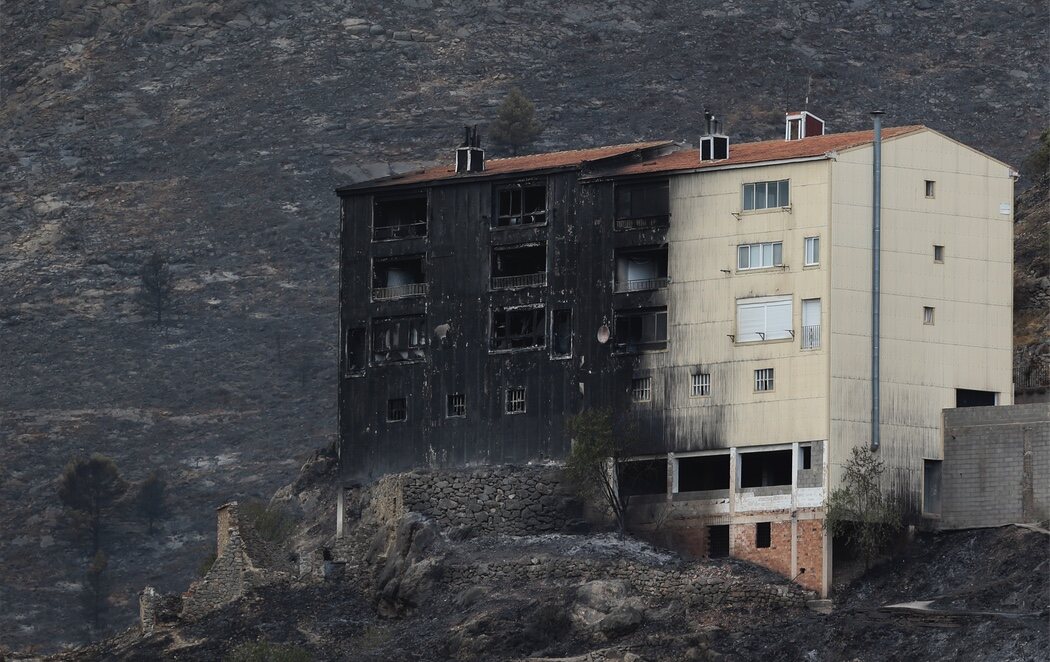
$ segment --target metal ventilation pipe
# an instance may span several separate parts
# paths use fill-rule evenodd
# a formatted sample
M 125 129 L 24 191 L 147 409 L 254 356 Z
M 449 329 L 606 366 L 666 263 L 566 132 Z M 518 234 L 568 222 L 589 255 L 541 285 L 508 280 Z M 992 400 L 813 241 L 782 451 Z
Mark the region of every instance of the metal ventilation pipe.
M 871 386 L 872 397 L 871 406 L 871 451 L 878 451 L 880 447 L 880 326 L 881 260 L 881 155 L 882 139 L 881 132 L 883 111 L 877 110 L 871 113 L 873 120 L 873 150 L 872 253 L 872 313 Z

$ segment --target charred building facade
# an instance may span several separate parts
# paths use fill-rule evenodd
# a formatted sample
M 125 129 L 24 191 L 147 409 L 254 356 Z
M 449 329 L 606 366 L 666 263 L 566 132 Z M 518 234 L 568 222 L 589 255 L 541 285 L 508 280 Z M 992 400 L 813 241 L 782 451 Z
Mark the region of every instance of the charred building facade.
M 732 554 L 769 566 L 822 593 L 828 586 L 830 547 L 821 525 L 823 501 L 851 447 L 871 438 L 871 245 L 873 132 L 827 134 L 820 119 L 804 112 L 788 114 L 784 139 L 731 146 L 712 121 L 695 150 L 665 140 L 486 161 L 475 135 L 469 131 L 452 165 L 341 187 L 341 254 L 340 463 L 347 484 L 417 467 L 454 467 L 563 460 L 570 450 L 565 418 L 588 408 L 605 407 L 632 415 L 642 442 L 620 485 L 632 492 L 632 522 L 678 546 L 700 555 Z M 882 278 L 881 449 L 895 489 L 921 514 L 942 460 L 941 409 L 964 404 L 1011 404 L 1012 171 L 1005 165 L 920 125 L 882 131 Z

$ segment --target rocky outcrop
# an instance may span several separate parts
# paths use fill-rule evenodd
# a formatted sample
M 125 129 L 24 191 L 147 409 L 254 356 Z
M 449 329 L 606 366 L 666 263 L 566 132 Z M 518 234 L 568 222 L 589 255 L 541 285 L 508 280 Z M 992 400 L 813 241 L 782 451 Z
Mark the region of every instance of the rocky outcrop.
M 377 611 L 384 616 L 395 616 L 421 604 L 442 576 L 443 568 L 440 557 L 430 556 L 440 551 L 440 533 L 436 524 L 418 513 L 410 512 L 401 517 L 395 522 L 377 532 L 367 559 L 376 571 L 373 581 Z

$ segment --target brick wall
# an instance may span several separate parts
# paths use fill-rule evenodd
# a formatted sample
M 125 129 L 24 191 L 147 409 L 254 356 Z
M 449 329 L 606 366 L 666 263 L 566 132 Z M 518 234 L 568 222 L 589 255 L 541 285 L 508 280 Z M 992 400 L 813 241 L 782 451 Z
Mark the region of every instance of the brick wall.
M 1000 525 L 1015 522 L 1030 522 L 1046 519 L 1050 510 L 1050 406 L 1041 403 L 1009 406 L 950 409 L 944 411 L 944 455 L 941 491 L 942 508 L 940 524 L 943 529 Z
M 796 568 L 792 569 L 792 523 L 790 519 L 773 522 L 771 514 L 770 525 L 770 547 L 760 549 L 756 544 L 756 522 L 730 524 L 730 552 L 732 556 L 767 568 L 789 578 L 796 577 L 796 582 L 810 590 L 820 592 L 822 588 L 824 549 L 822 519 L 799 519 L 796 524 Z M 780 518 L 784 513 L 777 513 Z

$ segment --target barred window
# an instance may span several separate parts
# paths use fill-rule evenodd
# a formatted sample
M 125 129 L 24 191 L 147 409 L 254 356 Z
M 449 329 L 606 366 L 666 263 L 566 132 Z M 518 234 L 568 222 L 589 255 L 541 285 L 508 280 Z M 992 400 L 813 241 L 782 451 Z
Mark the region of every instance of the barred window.
M 450 418 L 455 417 L 465 417 L 466 410 L 465 401 L 465 394 L 461 393 L 455 393 L 447 395 L 447 409 L 446 416 Z
M 774 368 L 765 368 L 761 369 L 755 370 L 755 391 L 762 392 L 774 390 Z
M 526 391 L 524 387 L 515 387 L 513 388 L 508 388 L 506 392 L 506 414 L 512 414 L 525 413 L 526 409 Z
M 652 377 L 632 378 L 631 391 L 632 401 L 637 402 L 649 402 L 652 398 Z
M 399 422 L 407 420 L 407 402 L 405 398 L 393 398 L 388 400 L 387 413 L 387 422 Z
M 691 389 L 690 393 L 691 397 L 695 397 L 710 396 L 710 373 L 696 373 L 691 376 Z

